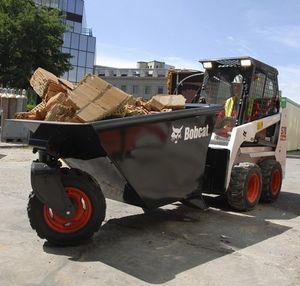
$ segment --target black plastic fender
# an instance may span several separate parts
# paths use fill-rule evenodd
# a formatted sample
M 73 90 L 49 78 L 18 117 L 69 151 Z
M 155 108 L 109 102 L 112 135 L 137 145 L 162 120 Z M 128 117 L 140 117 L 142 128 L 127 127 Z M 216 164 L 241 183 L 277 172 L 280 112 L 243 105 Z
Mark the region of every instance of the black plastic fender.
M 41 202 L 45 204 L 55 212 L 65 218 L 71 217 L 75 214 L 75 209 L 71 201 L 64 190 L 64 187 L 61 181 L 61 171 L 57 166 L 53 167 L 45 163 L 37 161 L 33 161 L 31 167 L 31 183 L 33 191 Z

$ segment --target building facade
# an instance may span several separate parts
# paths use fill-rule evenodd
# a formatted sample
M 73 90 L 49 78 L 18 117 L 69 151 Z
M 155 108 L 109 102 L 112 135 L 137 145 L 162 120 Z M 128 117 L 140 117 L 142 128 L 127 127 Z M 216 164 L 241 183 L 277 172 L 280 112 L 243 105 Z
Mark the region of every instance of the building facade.
M 300 150 L 300 104 L 297 103 L 288 98 L 285 98 L 285 102 L 287 110 L 288 115 L 287 136 L 287 150 L 289 151 L 296 150 Z
M 92 30 L 87 28 L 86 24 L 84 8 L 84 0 L 33 0 L 38 5 L 40 5 L 58 9 L 62 11 L 64 16 L 64 23 L 68 29 L 63 36 L 63 41 L 62 51 L 65 53 L 70 53 L 72 57 L 70 62 L 74 68 L 64 74 L 63 78 L 75 83 L 80 81 L 86 73 L 93 73 L 94 62 L 95 60 L 96 38 L 92 35 Z
M 137 68 L 116 68 L 98 65 L 94 67 L 94 73 L 108 82 L 124 91 L 137 97 L 142 97 L 146 99 L 150 98 L 154 95 L 167 93 L 167 77 L 168 69 L 175 67 L 167 65 L 163 62 L 155 61 L 149 62 L 137 62 Z

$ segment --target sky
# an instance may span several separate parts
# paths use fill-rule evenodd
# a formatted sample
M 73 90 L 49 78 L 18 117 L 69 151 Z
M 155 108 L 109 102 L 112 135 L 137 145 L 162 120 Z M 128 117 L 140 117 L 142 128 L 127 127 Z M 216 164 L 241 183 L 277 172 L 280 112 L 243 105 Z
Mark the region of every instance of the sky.
M 279 73 L 279 87 L 283 95 L 300 104 L 300 0 L 170 0 L 85 0 L 85 9 L 87 25 L 92 31 L 97 40 L 96 49 L 96 64 L 100 65 L 124 68 L 135 68 L 138 61 L 150 61 L 154 60 L 163 61 L 167 64 L 180 68 L 204 70 L 198 61 L 202 59 L 243 56 L 251 56 L 278 69 Z

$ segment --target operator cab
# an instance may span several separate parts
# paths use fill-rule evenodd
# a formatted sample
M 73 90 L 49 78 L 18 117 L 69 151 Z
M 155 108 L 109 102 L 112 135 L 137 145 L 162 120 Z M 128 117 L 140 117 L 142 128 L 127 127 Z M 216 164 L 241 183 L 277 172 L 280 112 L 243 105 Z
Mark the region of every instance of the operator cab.
M 239 58 L 216 59 L 210 60 L 200 60 L 205 70 L 200 97 L 205 99 L 206 103 L 211 104 L 224 104 L 224 110 L 219 113 L 213 134 L 211 143 L 216 144 L 227 145 L 230 139 L 232 129 L 236 126 L 244 124 L 268 116 L 275 114 L 279 112 L 279 97 L 277 77 L 278 71 L 274 68 L 250 57 L 243 57 Z

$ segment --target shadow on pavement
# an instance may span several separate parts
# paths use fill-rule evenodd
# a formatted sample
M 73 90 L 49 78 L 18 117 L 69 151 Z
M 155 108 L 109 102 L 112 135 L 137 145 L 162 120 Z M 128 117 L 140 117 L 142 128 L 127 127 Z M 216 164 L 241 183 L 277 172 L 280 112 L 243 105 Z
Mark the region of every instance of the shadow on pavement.
M 285 192 L 281 192 L 278 198 L 275 202 L 271 203 L 261 203 L 252 211 L 244 213 L 253 216 L 260 219 L 277 219 L 288 220 L 300 216 L 300 194 L 288 192 L 283 191 Z M 224 211 L 232 211 L 232 210 L 226 201 L 222 196 L 217 197 L 203 196 L 208 206 L 212 207 L 217 208 Z
M 77 247 L 53 247 L 45 243 L 44 250 L 48 253 L 68 256 L 71 260 L 83 262 L 90 261 L 101 262 L 141 280 L 149 283 L 160 284 L 174 279 L 176 275 L 195 267 L 278 235 L 288 230 L 288 227 L 272 223 L 253 217 L 232 213 L 226 213 L 221 210 L 211 209 L 204 211 L 188 208 L 178 203 L 177 208 L 171 210 L 165 209 L 158 209 L 150 213 L 129 216 L 107 221 L 90 242 Z

